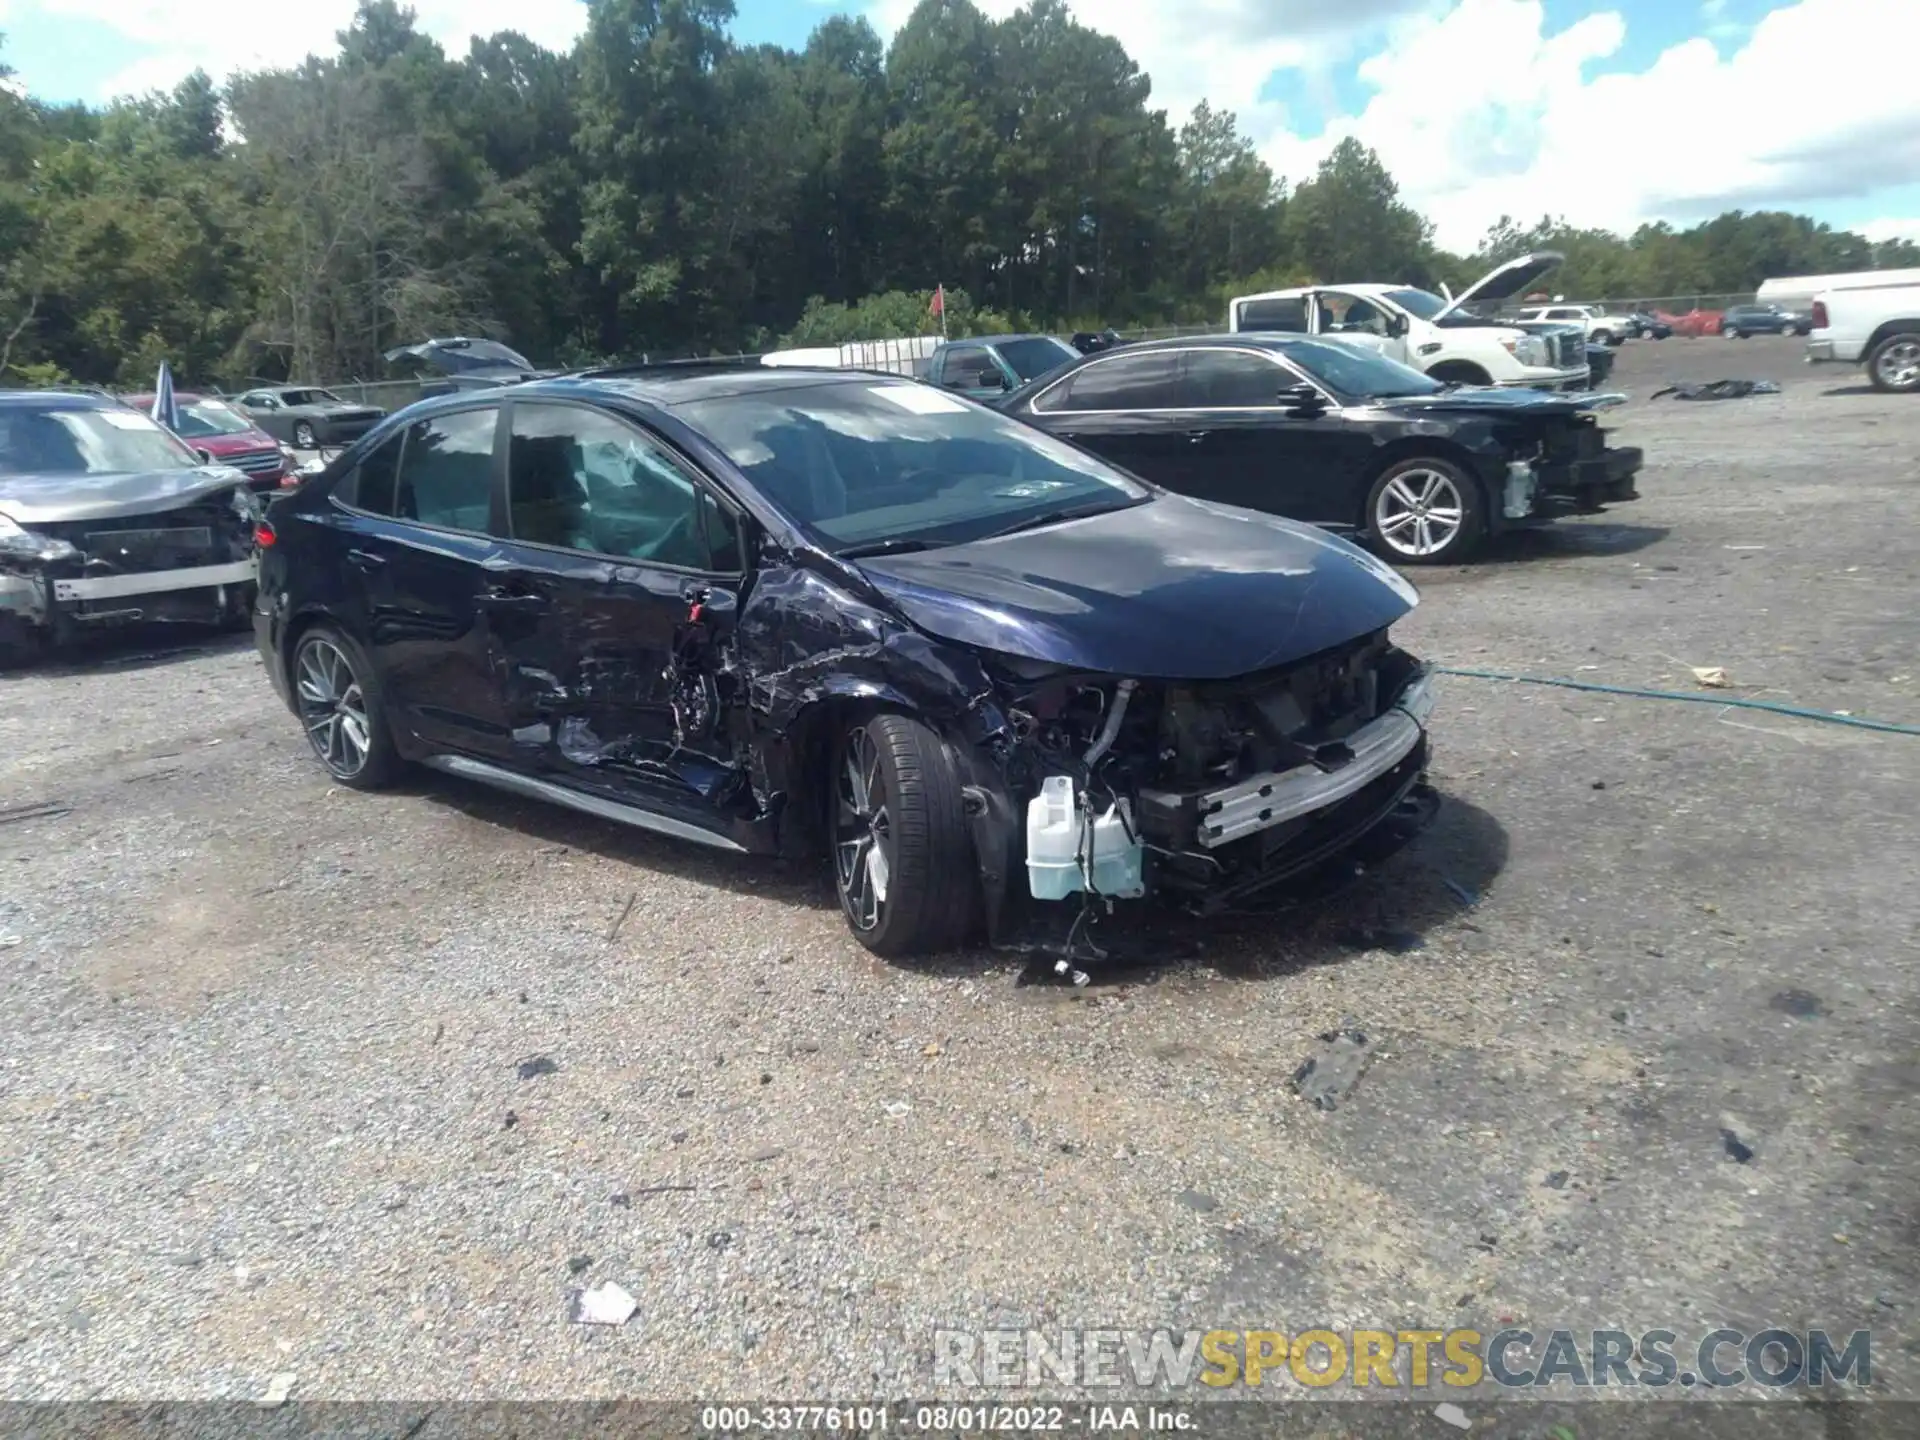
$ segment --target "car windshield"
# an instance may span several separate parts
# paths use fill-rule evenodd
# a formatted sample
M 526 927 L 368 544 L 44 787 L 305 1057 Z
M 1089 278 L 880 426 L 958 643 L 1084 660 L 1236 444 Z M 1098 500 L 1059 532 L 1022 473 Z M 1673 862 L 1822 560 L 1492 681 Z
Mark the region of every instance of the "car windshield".
M 244 433 L 252 428 L 251 422 L 221 402 L 210 400 L 197 400 L 177 405 L 177 434 L 186 439 L 211 438 Z
M 1448 307 L 1449 302 L 1439 296 L 1425 290 L 1413 288 L 1400 288 L 1384 292 L 1384 297 L 1416 317 L 1425 320 L 1431 320 Z
M 1382 398 L 1436 394 L 1446 387 L 1418 370 L 1367 349 L 1326 342 L 1305 340 L 1288 343 L 1283 352 L 1288 359 L 1339 395 L 1356 398 Z
M 690 403 L 678 412 L 728 454 L 762 494 L 838 552 L 882 544 L 961 544 L 1064 509 L 1076 513 L 1118 508 L 1144 500 L 1151 493 L 1095 458 L 1000 414 L 919 383 L 834 383 L 754 391 Z
M 145 414 L 129 408 L 30 408 L 26 406 L 0 406 L 0 474 L 53 474 L 82 475 L 191 469 L 200 462 L 192 450 Z
M 1036 337 L 1005 342 L 997 347 L 1001 356 L 1023 382 L 1032 380 L 1079 358 L 1079 353 L 1069 345 L 1052 337 Z

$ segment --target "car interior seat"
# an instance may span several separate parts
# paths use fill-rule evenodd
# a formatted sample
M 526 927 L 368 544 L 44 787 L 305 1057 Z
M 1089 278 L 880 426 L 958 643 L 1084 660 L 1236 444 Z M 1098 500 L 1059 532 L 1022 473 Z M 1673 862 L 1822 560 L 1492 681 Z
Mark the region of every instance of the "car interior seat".
M 511 520 L 514 536 L 531 542 L 577 549 L 591 549 L 591 499 L 580 478 L 584 468 L 577 445 L 567 436 L 513 437 L 510 447 L 509 492 L 511 499 Z

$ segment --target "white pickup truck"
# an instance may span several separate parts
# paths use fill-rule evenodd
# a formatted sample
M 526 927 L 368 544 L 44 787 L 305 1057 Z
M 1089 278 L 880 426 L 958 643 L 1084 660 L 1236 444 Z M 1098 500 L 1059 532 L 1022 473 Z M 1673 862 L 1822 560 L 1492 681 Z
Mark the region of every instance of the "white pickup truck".
M 1234 298 L 1229 304 L 1229 331 L 1338 335 L 1421 370 L 1436 380 L 1474 386 L 1497 385 L 1567 391 L 1585 391 L 1590 384 L 1585 325 L 1481 318 L 1468 305 L 1498 305 L 1528 291 L 1565 258 L 1556 252 L 1538 252 L 1504 263 L 1457 297 L 1437 295 L 1417 287 L 1368 283 L 1308 286 Z
M 1862 363 L 1874 388 L 1891 393 L 1920 393 L 1920 272 L 1887 272 L 1885 279 L 1875 285 L 1871 273 L 1849 278 L 1855 282 L 1821 292 L 1814 300 L 1807 354 L 1808 362 Z
M 1559 322 L 1582 325 L 1590 342 L 1618 346 L 1635 332 L 1634 322 L 1626 315 L 1609 315 L 1600 306 L 1555 304 L 1547 306 L 1536 306 L 1519 312 L 1518 319 L 1530 322 Z

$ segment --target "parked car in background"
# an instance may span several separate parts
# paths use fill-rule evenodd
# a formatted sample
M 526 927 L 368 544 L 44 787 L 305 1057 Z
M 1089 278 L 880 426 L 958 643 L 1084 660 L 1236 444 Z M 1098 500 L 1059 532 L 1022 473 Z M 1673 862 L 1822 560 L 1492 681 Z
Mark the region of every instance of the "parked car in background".
M 294 474 L 282 444 L 227 401 L 211 396 L 182 392 L 176 394 L 177 435 L 213 461 L 241 470 L 255 490 L 270 491 L 293 482 Z M 150 414 L 154 398 L 150 393 L 125 396 L 128 404 Z
M 1617 346 L 1634 333 L 1633 324 L 1629 316 L 1608 314 L 1600 306 L 1553 304 L 1520 310 L 1518 318 L 1523 321 L 1537 322 L 1544 321 L 1582 325 L 1588 341 Z
M 382 785 L 408 760 L 722 850 L 830 856 L 846 922 L 869 949 L 904 956 L 1004 934 L 1012 905 L 1071 941 L 1111 900 L 1148 895 L 1203 913 L 1250 902 L 1428 803 L 1426 670 L 1388 634 L 1418 598 L 1394 570 L 1346 542 L 1283 519 L 1164 493 L 997 411 L 907 378 L 754 366 L 563 378 L 419 403 L 361 441 L 320 478 L 274 501 L 262 531 L 262 597 L 255 630 L 269 674 L 331 776 L 356 789 Z
M 154 619 L 245 627 L 251 615 L 255 582 L 252 533 L 259 506 L 243 473 L 227 465 L 208 465 L 182 440 L 141 412 L 102 395 L 51 392 L 0 392 L 0 662 L 22 662 L 86 629 Z
M 1636 338 L 1647 338 L 1659 340 L 1670 338 L 1675 333 L 1669 320 L 1651 311 L 1636 310 L 1629 313 L 1626 318 L 1629 326 L 1629 334 Z
M 1609 447 L 1594 412 L 1622 397 L 1552 395 L 1523 388 L 1454 388 L 1361 346 L 1337 339 L 1246 334 L 1149 342 L 1085 360 L 1010 397 L 1004 408 L 1028 423 L 1082 446 L 1147 480 L 1195 498 L 1261 510 L 1357 534 L 1397 561 L 1432 564 L 1465 561 L 1489 534 L 1567 513 L 1588 513 L 1635 498 L 1641 450 Z
M 1811 328 L 1811 317 L 1798 315 L 1778 307 L 1769 305 L 1747 304 L 1728 307 L 1721 315 L 1720 333 L 1727 338 L 1744 338 L 1757 334 L 1800 334 Z
M 1468 385 L 1522 386 L 1555 390 L 1585 390 L 1591 382 L 1585 358 L 1586 330 L 1579 325 L 1481 318 L 1467 305 L 1497 305 L 1525 291 L 1563 261 L 1557 252 L 1540 252 L 1500 265 L 1457 298 L 1446 298 L 1416 287 L 1367 284 L 1312 286 L 1240 297 L 1230 301 L 1228 329 L 1233 332 L 1333 336 L 1353 340 L 1442 381 Z
M 1082 351 L 1067 341 L 1051 335 L 1027 334 L 975 337 L 943 343 L 930 358 L 926 379 L 942 388 L 984 399 L 1002 394 L 1080 358 Z
M 345 445 L 365 433 L 383 418 L 386 412 L 378 407 L 352 404 L 326 390 L 308 385 L 255 389 L 239 396 L 234 403 L 256 426 L 277 439 L 304 450 Z
M 1890 284 L 1829 290 L 1814 301 L 1811 313 L 1813 328 L 1806 353 L 1810 362 L 1862 363 L 1874 388 L 1891 393 L 1920 393 L 1920 280 L 1897 279 Z

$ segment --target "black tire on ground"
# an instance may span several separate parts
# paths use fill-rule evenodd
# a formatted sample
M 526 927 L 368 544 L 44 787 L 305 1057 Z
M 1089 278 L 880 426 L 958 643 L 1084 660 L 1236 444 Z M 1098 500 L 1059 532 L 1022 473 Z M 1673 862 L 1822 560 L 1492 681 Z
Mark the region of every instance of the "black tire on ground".
M 42 658 L 49 646 L 46 632 L 23 617 L 12 613 L 0 613 L 0 670 L 27 667 Z
M 1469 362 L 1461 361 L 1448 361 L 1434 366 L 1426 372 L 1430 378 L 1443 384 L 1450 383 L 1471 386 L 1486 386 L 1492 383 L 1491 376 L 1483 369 Z
M 1877 389 L 1887 393 L 1920 393 L 1920 331 L 1905 331 L 1886 336 L 1869 353 L 1866 366 L 1870 382 Z M 1898 362 L 1910 358 L 1912 363 L 1903 366 Z
M 293 443 L 297 448 L 311 450 L 318 448 L 317 435 L 310 423 L 303 421 L 297 423 L 293 428 Z
M 927 725 L 898 713 L 878 713 L 848 723 L 835 742 L 826 803 L 836 887 L 848 925 L 863 946 L 890 959 L 934 953 L 962 946 L 972 934 L 980 908 L 979 884 L 958 772 L 944 741 Z M 879 846 L 884 864 L 883 896 L 875 895 L 875 876 L 865 846 Z
M 1431 565 L 1461 563 L 1472 557 L 1484 539 L 1487 522 L 1485 497 L 1477 480 L 1453 461 L 1434 457 L 1409 457 L 1391 464 L 1378 476 L 1368 494 L 1362 531 L 1374 547 L 1395 563 Z M 1437 547 L 1420 552 L 1418 542 L 1403 529 L 1382 528 L 1383 501 L 1400 481 L 1394 497 L 1396 507 L 1404 507 L 1404 496 L 1425 494 L 1430 487 L 1437 493 L 1430 504 L 1441 510 L 1457 508 L 1444 503 L 1448 487 L 1458 500 L 1459 522 L 1452 535 Z M 1431 477 L 1439 477 L 1446 484 L 1432 487 Z
M 350 636 L 328 625 L 317 625 L 300 634 L 289 670 L 297 713 L 317 758 L 337 782 L 361 790 L 375 790 L 392 782 L 404 764 L 393 743 L 380 678 L 365 652 Z M 354 717 L 361 721 L 366 745 L 358 764 L 351 763 L 352 726 L 347 729 L 345 749 L 338 726 Z M 336 725 L 333 730 L 322 729 L 329 710 Z M 336 666 L 322 652 L 329 648 L 342 664 Z M 323 679 L 324 686 L 310 689 L 310 682 Z M 328 686 L 334 692 L 330 702 L 324 691 Z M 310 658 L 317 669 L 310 673 L 307 668 Z M 350 715 L 356 703 L 359 716 Z
M 251 629 L 257 594 L 257 585 L 250 583 L 233 588 L 228 594 L 219 627 L 224 631 L 237 633 Z

